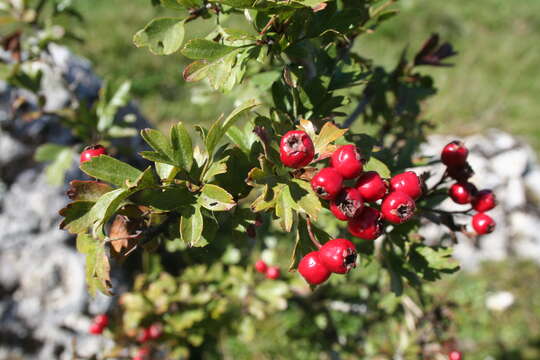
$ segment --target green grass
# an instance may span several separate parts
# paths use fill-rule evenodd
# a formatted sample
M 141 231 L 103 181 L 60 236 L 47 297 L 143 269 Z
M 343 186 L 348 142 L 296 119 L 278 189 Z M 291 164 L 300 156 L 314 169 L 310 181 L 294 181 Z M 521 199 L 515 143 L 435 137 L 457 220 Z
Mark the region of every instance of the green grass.
M 411 56 L 431 33 L 438 32 L 443 39 L 451 41 L 460 54 L 451 60 L 456 64 L 453 68 L 423 68 L 436 78 L 439 94 L 430 100 L 426 114 L 440 126 L 436 131 L 464 135 L 481 131 L 490 127 L 498 127 L 523 136 L 540 151 L 540 103 L 537 99 L 540 93 L 540 54 L 534 46 L 540 39 L 540 1 L 532 0 L 509 1 L 505 0 L 470 1 L 466 0 L 442 1 L 401 0 L 396 6 L 402 13 L 385 24 L 374 33 L 359 39 L 356 47 L 362 54 L 391 67 L 406 44 Z M 229 101 L 218 94 L 212 94 L 212 106 L 191 104 L 193 84 L 186 85 L 181 77 L 181 72 L 187 61 L 179 55 L 163 57 L 151 55 L 146 49 L 136 49 L 131 42 L 132 35 L 156 15 L 177 15 L 149 6 L 150 0 L 115 0 L 114 8 L 107 0 L 80 1 L 80 7 L 87 20 L 85 33 L 86 43 L 76 46 L 76 51 L 92 60 L 100 76 L 132 80 L 135 94 L 144 113 L 157 124 L 180 120 L 194 123 L 209 121 L 228 108 Z M 191 23 L 188 36 L 192 36 L 195 23 Z M 199 24 L 196 31 L 205 32 Z

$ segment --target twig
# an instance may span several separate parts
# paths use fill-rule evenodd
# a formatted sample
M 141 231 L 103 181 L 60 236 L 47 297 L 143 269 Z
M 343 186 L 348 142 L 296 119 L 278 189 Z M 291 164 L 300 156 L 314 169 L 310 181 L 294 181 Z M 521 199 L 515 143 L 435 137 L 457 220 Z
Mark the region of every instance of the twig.
M 448 211 L 437 209 L 428 208 L 422 207 L 416 207 L 420 210 L 432 212 L 442 214 L 466 214 L 473 210 L 473 208 L 470 208 L 466 210 L 458 211 Z
M 317 240 L 313 233 L 312 229 L 311 220 L 309 216 L 307 216 L 306 219 L 307 228 L 308 234 L 311 240 L 315 246 L 319 249 L 322 247 L 321 243 Z

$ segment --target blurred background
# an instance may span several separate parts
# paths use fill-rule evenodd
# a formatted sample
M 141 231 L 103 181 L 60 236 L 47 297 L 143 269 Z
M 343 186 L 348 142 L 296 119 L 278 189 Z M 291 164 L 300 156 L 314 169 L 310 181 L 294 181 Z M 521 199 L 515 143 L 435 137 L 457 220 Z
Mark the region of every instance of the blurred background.
M 446 142 L 445 135 L 456 137 L 471 137 L 471 142 L 496 162 L 499 149 L 487 149 L 486 142 L 495 143 L 501 139 L 507 139 L 501 151 L 520 149 L 525 157 L 523 171 L 515 176 L 504 173 L 505 163 L 501 164 L 502 176 L 496 169 L 485 174 L 506 179 L 500 188 L 525 197 L 522 203 L 505 206 L 505 216 L 515 210 L 522 217 L 501 224 L 503 240 L 487 237 L 480 250 L 490 254 L 491 243 L 498 248 L 495 256 L 480 256 L 463 271 L 435 283 L 429 290 L 436 296 L 454 303 L 455 330 L 466 349 L 475 349 L 468 354 L 465 350 L 465 359 L 540 359 L 540 286 L 540 240 L 536 232 L 540 231 L 538 200 L 540 195 L 536 182 L 540 169 L 537 158 L 540 147 L 540 54 L 534 44 L 540 43 L 540 0 L 429 1 L 400 0 L 395 6 L 403 13 L 355 45 L 360 53 L 390 68 L 406 43 L 412 55 L 432 33 L 438 33 L 444 41 L 451 42 L 459 54 L 451 59 L 452 68 L 427 68 L 423 70 L 434 77 L 439 93 L 426 104 L 425 116 L 436 124 L 435 133 L 444 135 L 432 141 L 437 144 Z M 145 49 L 137 49 L 131 42 L 131 37 L 153 17 L 168 14 L 164 9 L 149 7 L 149 0 L 114 0 L 114 8 L 109 0 L 90 0 L 75 3 L 85 18 L 82 28 L 72 30 L 85 41 L 70 43 L 70 48 L 77 54 L 90 60 L 97 75 L 104 78 L 114 74 L 116 80 L 132 80 L 132 92 L 141 112 L 153 126 L 166 130 L 171 123 L 179 121 L 193 124 L 210 122 L 220 114 L 229 111 L 235 99 L 210 91 L 199 84 L 186 84 L 180 74 L 188 61 L 179 54 L 163 57 L 153 55 Z M 513 248 L 510 242 L 522 235 L 515 228 L 524 228 L 529 247 Z M 511 186 L 525 172 L 534 175 L 518 190 Z M 206 32 L 201 20 L 194 21 L 199 35 Z M 494 132 L 494 127 L 512 135 Z M 188 39 L 197 35 L 192 32 L 187 34 Z M 361 123 L 356 123 L 357 130 L 361 130 Z M 0 289 L 0 296 L 8 292 Z

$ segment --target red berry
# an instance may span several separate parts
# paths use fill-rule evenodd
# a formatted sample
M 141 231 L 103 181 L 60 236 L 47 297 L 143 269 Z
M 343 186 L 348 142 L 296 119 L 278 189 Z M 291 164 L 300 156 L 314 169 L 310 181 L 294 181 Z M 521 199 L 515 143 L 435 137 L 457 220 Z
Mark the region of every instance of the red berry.
M 449 360 L 462 360 L 462 353 L 454 350 L 455 351 L 451 351 L 449 355 Z
M 148 329 L 150 339 L 154 339 L 153 340 L 160 338 L 163 332 L 163 327 L 161 324 L 157 323 L 156 324 L 152 324 Z
M 348 231 L 354 236 L 362 239 L 369 240 L 373 240 L 379 237 L 383 232 L 383 225 L 382 221 L 381 214 L 377 209 L 369 207 L 364 207 L 364 208 L 360 215 L 349 221 L 348 226 Z
M 383 201 L 381 206 L 381 210 L 383 218 L 392 223 L 399 224 L 404 222 L 410 219 L 413 215 L 416 207 L 415 202 L 410 196 L 403 192 L 391 192 Z
M 443 149 L 441 155 L 441 162 L 450 167 L 456 167 L 465 165 L 467 157 L 469 152 L 463 142 L 455 140 L 446 145 Z
M 266 263 L 262 260 L 258 260 L 255 264 L 255 266 L 256 270 L 260 273 L 266 273 L 267 269 L 268 268 Z
M 462 166 L 450 167 L 447 168 L 447 172 L 448 176 L 449 176 L 457 181 L 461 182 L 465 182 L 466 181 L 474 175 L 474 172 L 470 164 L 466 163 Z
M 133 357 L 132 360 L 146 360 L 148 359 L 144 356 L 137 355 Z
M 356 183 L 356 187 L 365 201 L 372 202 L 376 201 L 383 198 L 387 192 L 387 186 L 386 182 L 382 179 L 378 173 L 374 171 L 370 171 L 363 173 Z
M 146 357 L 150 355 L 151 351 L 149 347 L 140 347 L 135 355 L 142 359 L 146 359 Z
M 283 164 L 288 167 L 298 169 L 296 168 L 301 168 L 307 165 L 313 160 L 315 151 L 314 150 L 314 146 L 312 140 L 306 132 L 298 130 L 294 130 L 288 132 L 282 136 L 280 144 L 280 157 Z
M 141 343 L 144 343 L 150 340 L 150 333 L 149 328 L 145 328 L 145 329 L 140 330 L 137 336 L 136 340 Z
M 322 283 L 326 281 L 329 277 L 331 273 L 324 265 L 321 261 L 319 255 L 320 253 L 317 251 L 313 251 L 304 256 L 301 260 L 298 266 L 298 271 L 310 285 L 317 285 Z
M 413 171 L 408 171 L 403 173 L 395 175 L 390 181 L 390 185 L 391 191 L 401 191 L 405 193 L 415 200 L 419 198 L 422 194 L 422 183 L 419 177 Z
M 479 191 L 472 200 L 472 204 L 474 209 L 479 212 L 484 212 L 488 211 L 492 209 L 496 206 L 497 202 L 494 193 L 488 189 Z
M 346 273 L 352 268 L 356 267 L 356 262 L 357 254 L 355 246 L 352 242 L 346 239 L 339 238 L 328 241 L 319 250 L 319 257 L 321 261 L 328 270 L 332 272 L 342 274 Z
M 353 145 L 345 145 L 340 147 L 332 153 L 331 162 L 331 166 L 337 170 L 341 174 L 344 179 L 352 179 L 357 177 L 361 174 L 363 167 L 362 159 L 355 146 Z
M 266 272 L 266 276 L 268 279 L 272 279 L 275 280 L 279 278 L 281 274 L 280 273 L 280 268 L 276 266 L 269 266 Z
M 496 224 L 494 220 L 488 215 L 484 213 L 476 213 L 472 218 L 472 225 L 474 229 L 478 235 L 488 234 L 494 231 Z
M 104 314 L 100 314 L 102 315 L 98 315 L 93 319 L 94 323 L 98 325 L 103 328 L 104 328 L 108 325 L 109 321 L 109 319 L 108 315 Z
M 83 151 L 80 156 L 80 163 L 83 163 L 90 160 L 95 157 L 102 155 L 106 155 L 107 153 L 105 147 L 99 144 L 97 144 L 92 146 L 86 147 Z
M 333 199 L 340 193 L 342 189 L 343 179 L 341 175 L 333 168 L 323 168 L 313 177 L 311 181 L 311 185 L 313 189 L 317 194 L 317 195 L 323 199 L 329 200 Z
M 354 188 L 348 187 L 343 189 L 336 199 L 330 201 L 330 209 L 337 219 L 345 221 L 350 219 L 354 217 L 362 211 L 363 207 L 363 200 L 358 190 Z
M 452 185 L 449 190 L 449 195 L 453 201 L 459 204 L 469 204 L 472 200 L 474 195 L 477 191 L 476 187 L 472 183 L 466 182 L 459 182 Z
M 90 325 L 89 332 L 91 334 L 97 335 L 102 334 L 103 330 L 103 327 L 98 324 L 94 322 Z

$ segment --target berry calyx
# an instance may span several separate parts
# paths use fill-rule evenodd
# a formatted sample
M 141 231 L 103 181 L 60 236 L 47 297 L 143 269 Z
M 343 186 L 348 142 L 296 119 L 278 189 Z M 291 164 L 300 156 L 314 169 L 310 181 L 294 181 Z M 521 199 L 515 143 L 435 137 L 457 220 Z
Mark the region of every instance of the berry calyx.
M 495 228 L 496 224 L 494 220 L 488 215 L 484 213 L 476 213 L 472 218 L 472 225 L 475 231 L 478 235 L 482 235 L 491 233 Z
M 497 202 L 494 193 L 488 189 L 479 191 L 472 200 L 472 204 L 474 209 L 479 212 L 484 212 L 488 211 L 492 209 L 496 206 Z
M 269 266 L 266 272 L 266 278 L 274 280 L 279 279 L 280 275 L 281 275 L 280 270 L 280 268 L 276 266 Z
M 415 202 L 410 196 L 403 192 L 397 191 L 389 194 L 383 201 L 381 205 L 381 210 L 383 218 L 388 221 L 395 224 L 400 224 L 410 219 L 413 215 L 416 208 Z
M 357 252 L 354 244 L 346 239 L 339 238 L 328 241 L 319 250 L 319 257 L 321 261 L 328 270 L 335 273 L 344 274 L 348 272 L 353 268 L 356 267 Z
M 298 267 L 298 271 L 307 282 L 312 285 L 317 285 L 322 283 L 326 281 L 329 277 L 331 273 L 324 265 L 320 259 L 320 253 L 317 251 L 313 251 L 304 256 L 300 261 Z
M 80 156 L 80 162 L 81 164 L 87 161 L 89 161 L 93 158 L 102 155 L 106 155 L 107 153 L 105 147 L 99 144 L 97 144 L 92 146 L 86 147 L 83 151 Z
M 336 198 L 341 191 L 343 182 L 343 177 L 333 168 L 323 168 L 313 177 L 311 181 L 311 185 L 313 189 L 319 197 L 326 200 L 330 200 Z
M 335 199 L 330 201 L 330 209 L 337 219 L 345 221 L 353 218 L 362 211 L 364 205 L 363 200 L 361 196 L 359 191 L 354 188 L 348 187 L 343 189 L 339 195 Z
M 161 337 L 161 336 L 163 332 L 163 327 L 161 324 L 157 323 L 149 326 L 148 330 L 150 339 L 155 340 Z
M 255 269 L 260 273 L 266 273 L 266 272 L 268 268 L 266 263 L 262 260 L 258 260 L 255 264 Z
M 383 224 L 381 214 L 377 209 L 369 207 L 364 207 L 363 211 L 359 215 L 353 219 L 349 221 L 348 226 L 348 231 L 354 236 L 362 239 L 369 240 L 374 240 L 380 236 L 383 232 Z
M 312 140 L 306 132 L 298 130 L 294 130 L 288 132 L 282 136 L 280 143 L 280 157 L 283 164 L 288 167 L 297 169 L 306 166 L 313 160 L 315 152 Z
M 109 319 L 108 315 L 104 314 L 99 314 L 101 315 L 98 315 L 94 318 L 93 322 L 103 328 L 104 328 L 108 325 L 109 321 Z
M 457 167 L 465 165 L 469 151 L 462 141 L 455 140 L 446 145 L 443 149 L 441 155 L 441 162 L 449 167 Z
M 344 179 L 352 179 L 358 177 L 362 171 L 363 167 L 362 159 L 355 146 L 350 144 L 341 146 L 332 154 L 331 161 L 331 166 L 337 170 L 341 174 Z
M 104 328 L 98 324 L 94 322 L 90 325 L 89 329 L 89 333 L 94 335 L 98 335 L 102 334 Z
M 408 171 L 403 173 L 398 174 L 391 178 L 390 183 L 390 187 L 392 191 L 400 191 L 405 193 L 415 200 L 419 198 L 422 194 L 422 183 L 420 179 L 417 174 L 411 171 Z
M 373 202 L 383 198 L 387 192 L 387 184 L 376 171 L 369 171 L 362 174 L 356 183 L 356 188 L 360 193 L 364 200 L 368 202 Z
M 459 204 L 467 204 L 471 202 L 473 198 L 477 191 L 476 187 L 472 183 L 466 182 L 459 182 L 452 185 L 449 190 L 449 195 L 453 201 Z
M 449 353 L 449 360 L 462 360 L 462 353 L 454 350 Z

